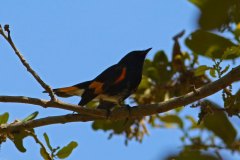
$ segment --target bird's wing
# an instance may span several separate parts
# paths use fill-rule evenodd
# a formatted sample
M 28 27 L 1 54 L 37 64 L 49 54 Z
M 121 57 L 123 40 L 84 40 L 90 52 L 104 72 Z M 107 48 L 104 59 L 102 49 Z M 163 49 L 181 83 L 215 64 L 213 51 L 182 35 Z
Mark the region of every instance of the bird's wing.
M 82 96 L 82 98 L 79 104 L 80 105 L 82 106 L 86 104 L 99 95 L 103 93 L 110 87 L 114 85 L 116 85 L 125 79 L 126 75 L 126 67 L 116 64 L 103 71 L 102 73 L 93 80 L 91 82 L 88 87 L 85 91 Z

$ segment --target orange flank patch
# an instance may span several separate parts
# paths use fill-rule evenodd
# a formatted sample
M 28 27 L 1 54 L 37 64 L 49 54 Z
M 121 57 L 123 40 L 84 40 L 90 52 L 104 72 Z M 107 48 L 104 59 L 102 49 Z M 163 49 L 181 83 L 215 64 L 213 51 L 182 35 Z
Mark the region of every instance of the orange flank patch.
M 103 92 L 102 88 L 103 90 L 102 86 L 103 88 L 103 83 L 95 81 L 93 81 L 89 86 L 90 89 L 94 89 L 94 93 L 97 94 L 99 94 Z
M 67 87 L 65 88 L 60 88 L 59 90 L 60 92 L 69 93 L 74 92 L 80 88 L 74 87 Z
M 126 76 L 126 68 L 125 66 L 122 70 L 121 74 L 114 83 L 115 84 L 116 84 L 122 81 L 122 79 L 123 81 Z

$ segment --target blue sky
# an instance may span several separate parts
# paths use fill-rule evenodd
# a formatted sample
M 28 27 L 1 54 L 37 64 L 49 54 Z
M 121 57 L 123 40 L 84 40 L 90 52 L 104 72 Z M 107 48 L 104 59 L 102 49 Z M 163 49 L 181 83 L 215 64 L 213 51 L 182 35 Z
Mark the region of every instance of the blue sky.
M 70 85 L 93 78 L 104 69 L 115 63 L 124 55 L 130 51 L 144 49 L 154 47 L 148 58 L 151 58 L 156 51 L 163 49 L 170 55 L 173 43 L 172 36 L 185 28 L 188 34 L 196 28 L 193 21 L 198 11 L 192 4 L 185 0 L 124 0 L 120 1 L 104 0 L 97 0 L 79 1 L 75 0 L 67 1 L 62 0 L 54 1 L 33 1 L 27 0 L 23 1 L 13 0 L 1 2 L 0 19 L 0 24 L 10 24 L 13 39 L 19 49 L 28 61 L 43 79 L 47 83 L 53 87 L 60 87 Z M 120 136 L 107 140 L 108 134 L 101 131 L 95 132 L 91 129 L 91 123 L 73 123 L 69 124 L 49 126 L 36 129 L 37 134 L 42 140 L 42 133 L 47 132 L 53 145 L 58 146 L 62 146 L 73 140 L 78 142 L 79 146 L 73 153 L 69 159 L 86 159 L 90 160 L 99 159 L 111 159 L 120 160 L 124 159 L 155 160 L 169 152 L 180 149 L 179 132 L 175 129 L 170 129 L 166 130 L 160 129 L 151 130 L 150 136 L 145 137 L 142 144 L 132 141 L 127 148 L 124 144 L 124 138 Z M 1 75 L 0 84 L 0 95 L 23 95 L 48 99 L 47 95 L 41 93 L 43 89 L 38 84 L 23 67 L 6 42 L 0 37 L 0 71 Z M 57 115 L 70 113 L 62 110 L 50 109 L 44 109 L 35 106 L 14 104 L 0 104 L 0 114 L 4 112 L 10 112 L 10 120 L 20 119 L 37 110 L 40 112 L 39 117 Z M 28 138 L 24 141 L 28 152 L 23 154 L 14 148 L 13 143 L 9 141 L 1 146 L 0 157 L 1 160 L 12 160 L 16 159 L 21 160 L 40 159 L 39 150 L 39 146 L 35 144 L 33 139 Z M 66 102 L 77 103 L 79 99 L 77 98 L 64 99 Z

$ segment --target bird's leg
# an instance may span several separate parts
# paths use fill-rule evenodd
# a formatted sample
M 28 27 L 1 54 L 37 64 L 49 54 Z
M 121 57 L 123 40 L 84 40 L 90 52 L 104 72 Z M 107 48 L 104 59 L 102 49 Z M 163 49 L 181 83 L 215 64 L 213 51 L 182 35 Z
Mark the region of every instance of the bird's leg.
M 111 109 L 107 108 L 106 111 L 106 115 L 108 121 L 111 115 Z
M 129 113 L 128 117 L 126 118 L 123 124 L 123 126 L 126 126 L 130 119 L 131 115 L 131 106 L 127 104 L 125 104 L 122 102 L 121 101 L 119 105 L 122 106 L 124 106 L 126 109 L 127 107 L 127 109 Z M 121 104 L 122 105 L 120 105 L 120 104 Z
M 106 112 L 106 118 L 109 119 L 111 115 L 112 110 L 116 104 L 111 102 L 104 101 L 101 99 L 100 98 L 100 102 L 97 108 L 100 109 L 104 109 Z
M 119 101 L 118 104 L 118 105 L 122 107 L 122 106 L 126 107 L 129 113 L 129 118 L 131 115 L 131 106 L 127 104 L 123 104 L 125 103 L 123 101 Z
M 125 106 L 127 109 L 129 113 L 129 118 L 131 115 L 131 109 L 132 109 L 130 105 L 126 104 L 128 105 L 125 105 Z

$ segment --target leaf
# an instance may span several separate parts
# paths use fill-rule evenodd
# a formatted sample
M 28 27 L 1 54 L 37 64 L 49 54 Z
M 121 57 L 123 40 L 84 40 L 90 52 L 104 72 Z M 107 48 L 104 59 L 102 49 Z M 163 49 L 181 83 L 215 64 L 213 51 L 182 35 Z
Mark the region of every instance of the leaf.
M 224 69 L 224 70 L 221 71 L 221 75 L 222 75 L 227 72 L 230 66 L 231 65 L 227 65 Z
M 127 124 L 126 121 L 126 120 L 113 121 L 105 120 L 97 120 L 92 123 L 92 128 L 95 130 L 102 130 L 107 131 L 111 130 L 114 131 L 115 134 L 120 134 L 130 127 L 133 123 L 135 121 L 131 120 L 128 120 Z
M 204 122 L 205 127 L 209 130 L 211 131 L 217 136 L 223 140 L 226 145 L 231 145 L 234 141 L 236 137 L 237 133 L 236 130 L 232 124 L 229 120 L 225 113 L 221 112 L 214 112 L 214 114 L 210 116 L 210 115 L 205 117 Z M 207 101 L 208 104 L 213 108 L 220 108 L 218 105 L 210 101 Z
M 155 81 L 159 81 L 160 77 L 158 71 L 155 67 L 154 67 L 147 68 L 147 69 L 146 73 L 147 71 L 147 76 L 154 80 Z
M 209 69 L 209 67 L 205 65 L 202 65 L 198 67 L 194 72 L 195 76 L 200 76 L 205 74 L 205 71 Z
M 53 149 L 51 145 L 50 144 L 49 138 L 47 134 L 47 133 L 42 134 L 44 135 L 44 138 L 47 145 L 50 150 L 53 151 Z
M 236 46 L 234 46 L 226 49 L 222 57 L 222 59 L 226 59 L 230 57 L 239 57 L 240 55 L 240 45 Z
M 182 72 L 185 70 L 184 59 L 181 49 L 178 39 L 183 36 L 184 32 L 185 33 L 184 29 L 183 31 L 179 33 L 173 37 L 174 42 L 172 54 L 172 64 L 173 68 L 177 71 Z
M 193 129 L 198 127 L 197 122 L 192 116 L 188 115 L 186 115 L 185 118 L 191 122 L 191 127 L 189 128 Z
M 238 23 L 236 28 L 234 32 L 233 33 L 235 36 L 235 38 L 239 43 L 240 39 L 240 23 Z
M 66 146 L 59 150 L 56 155 L 57 155 L 58 158 L 62 159 L 67 158 L 78 145 L 78 143 L 74 141 L 71 142 Z
M 23 137 L 19 136 L 15 136 L 14 141 L 13 141 L 17 149 L 21 152 L 26 152 L 26 150 L 24 146 L 23 145 Z
M 185 40 L 186 45 L 194 52 L 203 56 L 216 59 L 217 58 L 222 58 L 222 56 L 226 49 L 230 47 L 236 46 L 235 44 L 228 39 L 225 38 L 215 34 L 206 31 L 200 30 L 198 30 L 194 32 Z M 232 56 L 229 56 L 225 59 L 232 59 L 238 57 L 235 55 L 230 55 Z
M 44 160 L 49 160 L 50 155 L 42 148 L 40 148 L 40 153 Z
M 148 88 L 149 88 L 149 87 L 151 84 L 146 76 L 143 76 L 140 84 L 138 87 L 138 90 L 144 90 Z
M 210 72 L 210 75 L 214 78 L 216 78 L 216 72 L 214 68 L 211 68 L 209 74 Z
M 177 117 L 179 116 L 173 115 L 167 115 L 165 116 L 160 116 L 159 119 L 164 122 L 169 123 L 173 123 L 177 124 L 180 128 L 183 128 L 183 123 L 181 119 L 182 118 Z
M 182 151 L 179 155 L 175 156 L 171 156 L 171 159 L 170 157 L 166 160 L 174 160 L 172 159 L 179 160 L 218 160 L 218 158 L 212 155 L 211 155 L 204 153 L 199 152 L 201 151 L 191 150 L 186 150 Z
M 28 136 L 30 135 L 25 131 L 20 131 L 18 132 L 13 134 L 13 139 L 11 139 L 15 145 L 17 149 L 21 152 L 26 152 L 26 150 L 24 146 L 23 145 L 23 139 L 27 137 Z
M 97 101 L 91 101 L 87 104 L 87 108 L 96 109 L 99 104 Z
M 237 14 L 232 12 L 234 11 L 233 8 L 235 4 L 234 5 L 234 0 L 220 0 L 222 1 L 216 0 L 190 0 L 190 2 L 191 2 L 197 6 L 201 11 L 198 21 L 198 23 L 200 26 L 202 28 L 206 30 L 210 30 L 223 27 L 228 25 L 231 21 L 232 20 L 236 20 Z M 230 10 L 232 11 L 230 16 Z
M 6 112 L 1 115 L 0 116 L 0 125 L 3 124 L 7 123 L 7 122 L 9 118 L 9 114 L 10 113 Z
M 35 112 L 34 112 L 22 120 L 22 122 L 26 122 L 30 120 L 34 120 L 32 119 L 36 118 L 36 116 L 37 116 L 39 112 L 37 111 Z
M 153 63 L 155 64 L 166 65 L 168 64 L 168 59 L 164 51 L 160 50 L 162 51 L 158 51 L 155 55 L 153 59 Z

